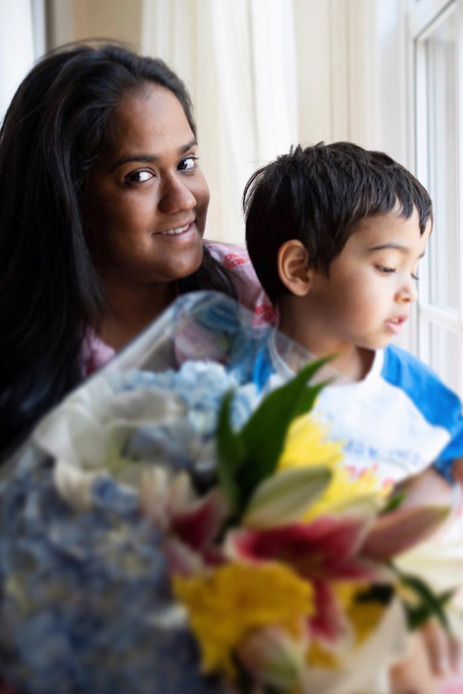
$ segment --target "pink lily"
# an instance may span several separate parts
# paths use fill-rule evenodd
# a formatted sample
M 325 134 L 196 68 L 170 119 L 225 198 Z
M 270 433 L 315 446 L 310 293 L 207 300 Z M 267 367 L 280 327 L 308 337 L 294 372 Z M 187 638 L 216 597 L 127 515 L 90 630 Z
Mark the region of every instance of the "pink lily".
M 315 597 L 316 613 L 309 621 L 309 625 L 311 636 L 323 643 L 329 648 L 336 644 L 338 649 L 344 645 L 349 645 L 352 637 L 352 630 L 343 610 L 329 584 L 321 580 L 317 580 L 312 583 L 315 590 Z
M 163 550 L 168 562 L 170 573 L 175 575 L 190 576 L 200 573 L 204 570 L 205 566 L 204 562 L 201 556 L 175 537 L 170 536 L 166 538 L 163 544 Z
M 231 558 L 254 562 L 274 560 L 286 562 L 301 575 L 312 580 L 372 580 L 379 577 L 379 567 L 368 559 L 358 556 L 359 549 L 363 542 L 368 529 L 364 520 L 353 517 L 343 517 L 328 516 L 318 518 L 310 524 L 297 523 L 279 527 L 259 530 L 243 529 L 229 532 L 226 539 L 226 552 Z
M 204 496 L 198 497 L 192 488 L 189 478 L 183 473 L 173 476 L 162 468 L 153 468 L 143 477 L 140 492 L 140 503 L 142 511 L 154 525 L 167 532 L 166 551 L 173 565 L 179 573 L 192 572 L 204 563 L 215 565 L 223 560 L 222 553 L 217 551 L 213 544 L 229 512 L 229 504 L 221 488 L 214 488 Z
M 218 488 L 214 488 L 204 496 L 191 503 L 183 509 L 174 509 L 171 516 L 171 531 L 192 549 L 202 553 L 210 548 L 222 526 L 223 522 L 227 516 L 230 508 L 224 493 Z
M 313 523 L 305 525 L 300 523 L 269 529 L 258 530 L 244 529 L 228 532 L 225 545 L 226 553 L 230 558 L 253 562 L 282 561 L 288 564 L 303 577 L 311 581 L 315 589 L 316 614 L 310 621 L 310 629 L 313 635 L 330 644 L 339 643 L 348 639 L 350 630 L 329 582 L 344 581 L 364 581 L 379 580 L 385 577 L 386 571 L 368 558 L 359 556 L 359 549 L 369 528 L 370 523 L 357 517 L 335 517 L 328 516 L 316 519 Z
M 408 506 L 391 512 L 378 518 L 364 540 L 360 550 L 363 556 L 378 561 L 385 561 L 408 550 L 417 544 L 429 538 L 443 523 L 448 517 L 450 510 L 448 506 L 426 506 L 422 507 Z

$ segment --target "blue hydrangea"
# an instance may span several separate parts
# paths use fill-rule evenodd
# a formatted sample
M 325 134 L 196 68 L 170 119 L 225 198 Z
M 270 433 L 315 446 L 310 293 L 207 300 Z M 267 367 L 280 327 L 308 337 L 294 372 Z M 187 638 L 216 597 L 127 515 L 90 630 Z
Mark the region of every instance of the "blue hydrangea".
M 0 660 L 3 674 L 22 690 L 36 694 L 70 692 L 177 694 L 186 691 L 204 694 L 221 691 L 217 683 L 199 675 L 197 648 L 185 625 L 169 629 L 157 623 L 157 617 L 172 608 L 166 562 L 162 549 L 163 533 L 152 528 L 140 514 L 133 493 L 117 484 L 109 477 L 98 481 L 94 488 L 94 506 L 90 513 L 75 513 L 60 499 L 53 485 L 51 464 L 43 460 L 33 471 L 16 469 L 7 483 L 3 482 L 0 497 L 0 576 L 3 592 L 0 601 Z

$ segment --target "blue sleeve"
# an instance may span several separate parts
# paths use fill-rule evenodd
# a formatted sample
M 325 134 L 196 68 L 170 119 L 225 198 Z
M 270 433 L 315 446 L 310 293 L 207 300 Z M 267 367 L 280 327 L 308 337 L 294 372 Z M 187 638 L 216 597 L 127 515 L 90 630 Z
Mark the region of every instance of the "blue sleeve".
M 430 424 L 444 428 L 449 432 L 450 441 L 434 462 L 435 467 L 448 481 L 453 482 L 452 469 L 453 462 L 456 458 L 463 457 L 463 421 L 462 404 L 458 396 L 446 386 L 442 382 L 432 370 L 409 353 L 395 346 L 390 346 L 385 351 L 385 360 L 382 375 L 388 382 L 401 388 L 420 411 Z

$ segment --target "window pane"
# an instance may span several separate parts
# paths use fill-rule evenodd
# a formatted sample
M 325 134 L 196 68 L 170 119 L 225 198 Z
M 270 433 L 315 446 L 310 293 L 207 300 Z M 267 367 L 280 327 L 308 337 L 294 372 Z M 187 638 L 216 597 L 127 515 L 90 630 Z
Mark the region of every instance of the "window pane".
M 446 21 L 439 25 L 426 41 L 428 133 L 429 139 L 428 161 L 429 191 L 433 200 L 434 212 L 434 229 L 430 243 L 430 302 L 441 307 L 457 308 L 457 273 L 458 269 L 456 168 L 457 142 L 455 98 L 456 91 L 455 56 L 455 18 L 451 14 Z
M 430 365 L 438 374 L 443 381 L 453 390 L 458 392 L 459 388 L 459 362 L 461 358 L 461 350 L 458 335 L 440 326 L 429 324 L 430 350 Z

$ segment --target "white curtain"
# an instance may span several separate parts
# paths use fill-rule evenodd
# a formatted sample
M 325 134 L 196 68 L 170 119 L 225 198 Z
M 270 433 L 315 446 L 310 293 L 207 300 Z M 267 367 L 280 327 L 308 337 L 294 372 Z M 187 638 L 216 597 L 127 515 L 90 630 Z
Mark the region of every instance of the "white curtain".
M 0 0 L 0 123 L 10 101 L 19 84 L 32 66 L 34 61 L 34 38 L 31 0 Z
M 163 58 L 185 81 L 193 97 L 198 124 L 201 162 L 211 190 L 211 202 L 207 232 L 207 238 L 240 244 L 244 244 L 244 228 L 241 211 L 241 197 L 246 182 L 255 169 L 298 142 L 298 110 L 296 84 L 296 53 L 295 49 L 292 0 L 143 0 L 142 52 Z

